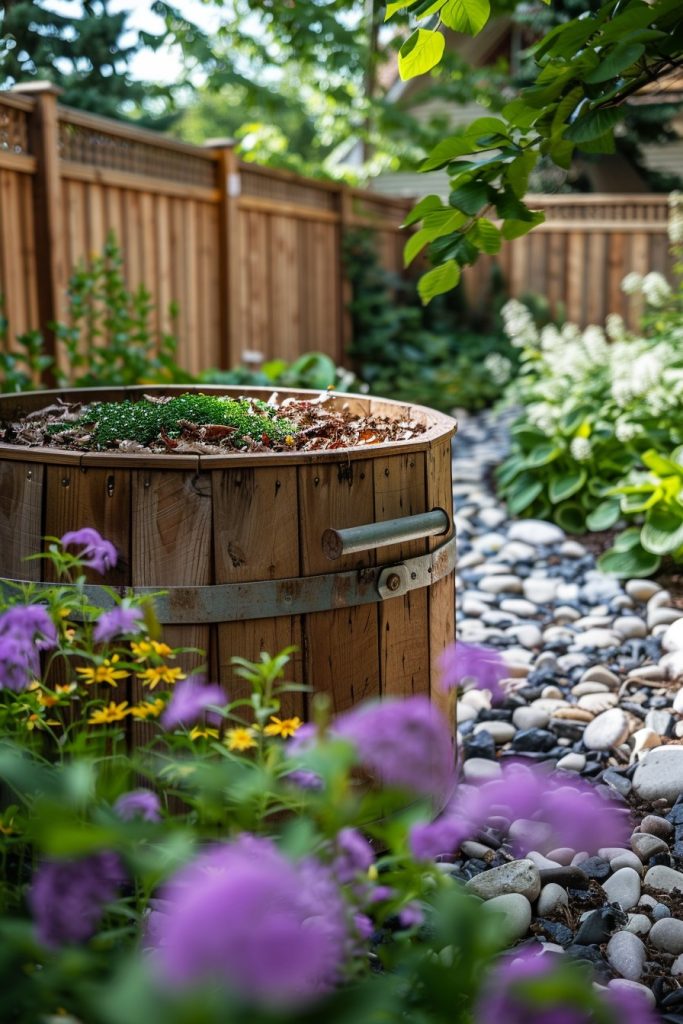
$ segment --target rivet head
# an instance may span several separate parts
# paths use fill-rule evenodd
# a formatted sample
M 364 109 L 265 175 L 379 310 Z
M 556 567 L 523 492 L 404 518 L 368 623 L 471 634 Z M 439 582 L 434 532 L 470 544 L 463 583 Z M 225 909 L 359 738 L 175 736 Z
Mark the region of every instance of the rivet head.
M 399 588 L 401 584 L 401 580 L 399 575 L 395 573 L 390 573 L 387 577 L 385 586 L 386 585 L 387 589 L 391 591 L 395 591 Z

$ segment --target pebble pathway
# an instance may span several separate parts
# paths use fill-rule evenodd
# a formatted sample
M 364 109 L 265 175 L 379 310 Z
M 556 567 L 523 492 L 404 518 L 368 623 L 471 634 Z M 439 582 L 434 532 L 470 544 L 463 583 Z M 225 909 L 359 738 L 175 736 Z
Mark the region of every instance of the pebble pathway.
M 468 690 L 458 703 L 458 730 L 464 782 L 475 785 L 500 773 L 500 760 L 513 756 L 549 764 L 569 777 L 583 776 L 630 810 L 633 829 L 629 848 L 606 848 L 593 855 L 578 849 L 550 849 L 542 842 L 522 860 L 514 860 L 506 841 L 515 828 L 487 829 L 442 868 L 459 876 L 492 907 L 502 912 L 510 942 L 527 941 L 592 962 L 598 985 L 640 988 L 667 1024 L 683 1024 L 683 606 L 676 607 L 676 598 L 651 580 L 630 580 L 623 584 L 598 572 L 592 553 L 553 524 L 530 520 L 510 520 L 492 488 L 491 474 L 506 448 L 508 420 L 487 414 L 461 418 L 454 446 L 454 493 L 458 539 L 458 638 L 499 649 L 508 666 L 507 700 L 493 708 L 485 691 Z

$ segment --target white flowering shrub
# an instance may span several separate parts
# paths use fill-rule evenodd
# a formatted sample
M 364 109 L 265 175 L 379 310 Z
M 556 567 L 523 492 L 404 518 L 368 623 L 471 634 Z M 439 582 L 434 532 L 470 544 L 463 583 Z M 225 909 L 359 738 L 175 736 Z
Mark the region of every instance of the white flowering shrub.
M 629 332 L 619 314 L 609 314 L 604 327 L 592 325 L 582 330 L 573 324 L 550 325 L 538 330 L 527 307 L 513 299 L 502 310 L 503 322 L 513 345 L 521 349 L 521 373 L 509 389 L 510 396 L 525 409 L 513 429 L 513 448 L 499 471 L 499 486 L 513 516 L 521 513 L 554 520 L 571 533 L 610 528 L 631 509 L 615 488 L 630 485 L 629 473 L 642 470 L 644 453 L 668 453 L 683 441 L 683 286 L 674 289 L 660 273 L 652 272 L 645 275 L 629 273 L 621 284 L 627 294 L 642 293 L 646 308 L 638 335 Z M 679 276 L 683 271 L 683 194 L 671 195 L 670 235 Z

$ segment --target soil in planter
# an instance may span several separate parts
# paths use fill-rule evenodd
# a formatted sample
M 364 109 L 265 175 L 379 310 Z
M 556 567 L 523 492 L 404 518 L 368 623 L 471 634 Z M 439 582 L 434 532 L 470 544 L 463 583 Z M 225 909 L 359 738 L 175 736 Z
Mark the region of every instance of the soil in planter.
M 332 408 L 329 394 L 323 393 L 318 399 L 304 400 L 287 397 L 280 403 L 275 393 L 268 402 L 246 397 L 235 399 L 198 393 L 189 393 L 172 397 L 148 395 L 138 401 L 107 402 L 90 404 L 58 402 L 16 421 L 0 423 L 0 441 L 20 446 L 42 446 L 81 451 L 117 450 L 130 452 L 222 454 L 232 452 L 312 451 L 343 448 L 409 439 L 424 432 L 426 426 L 412 419 L 354 415 L 348 408 Z

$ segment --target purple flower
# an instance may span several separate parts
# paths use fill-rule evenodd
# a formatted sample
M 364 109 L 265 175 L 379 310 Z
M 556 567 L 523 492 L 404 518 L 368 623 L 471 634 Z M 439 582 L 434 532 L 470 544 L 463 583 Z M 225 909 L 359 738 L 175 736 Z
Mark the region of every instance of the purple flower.
M 604 846 L 620 846 L 626 843 L 628 831 L 624 813 L 618 806 L 605 799 L 589 784 L 579 779 L 569 784 L 555 776 L 526 765 L 512 763 L 502 767 L 502 776 L 475 789 L 468 787 L 457 790 L 440 818 L 431 823 L 414 826 L 409 837 L 413 856 L 419 860 L 433 859 L 437 855 L 453 852 L 461 842 L 483 828 L 492 815 L 502 815 L 512 821 L 527 820 L 529 824 L 526 835 L 522 832 L 515 837 L 516 853 L 522 854 L 537 846 L 539 834 L 545 833 L 547 847 L 570 847 L 592 851 Z
M 506 695 L 499 682 L 509 674 L 505 664 L 499 653 L 492 649 L 457 641 L 443 652 L 439 660 L 443 689 L 451 689 L 468 683 L 476 688 L 490 690 L 492 703 L 501 703 Z
M 337 854 L 332 866 L 335 877 L 342 884 L 348 883 L 355 880 L 359 874 L 365 874 L 374 861 L 374 856 L 372 848 L 368 842 L 355 828 L 343 828 L 336 837 Z
M 182 986 L 221 982 L 255 1004 L 278 1008 L 302 1005 L 332 987 L 337 981 L 351 941 L 351 922 L 341 895 L 328 870 L 312 859 L 293 863 L 283 856 L 271 841 L 244 834 L 234 842 L 214 847 L 178 872 L 161 892 L 163 903 L 147 935 L 161 983 Z
M 399 923 L 404 928 L 418 927 L 424 923 L 424 912 L 418 903 L 414 902 L 408 902 L 399 912 Z
M 79 530 L 66 532 L 61 538 L 60 542 L 64 548 L 71 546 L 82 546 L 78 556 L 84 567 L 92 568 L 103 574 L 108 570 L 115 567 L 118 557 L 116 549 L 112 543 L 102 538 L 98 531 L 90 527 L 85 527 Z
M 40 651 L 55 648 L 58 642 L 57 630 L 45 607 L 41 605 L 13 605 L 0 616 L 0 687 L 20 691 L 24 689 L 40 672 Z
M 102 613 L 94 628 L 93 635 L 93 640 L 97 643 L 109 642 L 119 636 L 140 632 L 143 615 L 142 609 L 121 605 L 107 612 Z
M 116 801 L 113 808 L 115 812 L 122 820 L 127 821 L 139 818 L 151 822 L 157 822 L 161 820 L 159 797 L 154 792 L 141 788 L 121 795 Z
M 179 682 L 175 687 L 171 698 L 161 718 L 161 723 L 166 730 L 181 726 L 190 726 L 195 724 L 208 706 L 224 706 L 227 702 L 227 698 L 221 687 L 217 684 L 208 684 L 191 677 L 186 680 Z M 221 721 L 215 713 L 207 717 L 216 724 Z
M 125 876 L 119 857 L 115 853 L 104 851 L 78 860 L 45 860 L 39 867 L 28 895 L 28 900 L 40 941 L 47 946 L 56 948 L 69 944 L 86 942 L 95 932 L 101 919 L 105 905 L 115 899 Z
M 449 727 L 437 708 L 425 697 L 415 696 L 402 700 L 387 699 L 363 705 L 338 717 L 333 726 L 333 734 L 354 743 L 364 768 L 384 785 L 431 797 L 440 807 L 451 793 L 454 781 L 454 749 Z
M 586 1007 L 586 1000 L 580 996 L 582 1005 L 569 1005 L 567 997 L 567 980 L 571 986 L 569 991 L 580 992 L 586 987 L 575 967 L 559 961 L 557 957 L 532 950 L 522 950 L 500 959 L 488 976 L 475 1011 L 475 1021 L 479 1024 L 501 1021 L 505 1024 L 597 1024 L 598 1016 Z M 655 1024 L 655 1019 L 644 996 L 636 991 L 608 989 L 604 994 L 594 995 L 595 1009 L 601 1008 L 600 1020 L 610 1019 L 621 1024 Z M 553 999 L 553 974 L 558 978 L 557 996 Z

